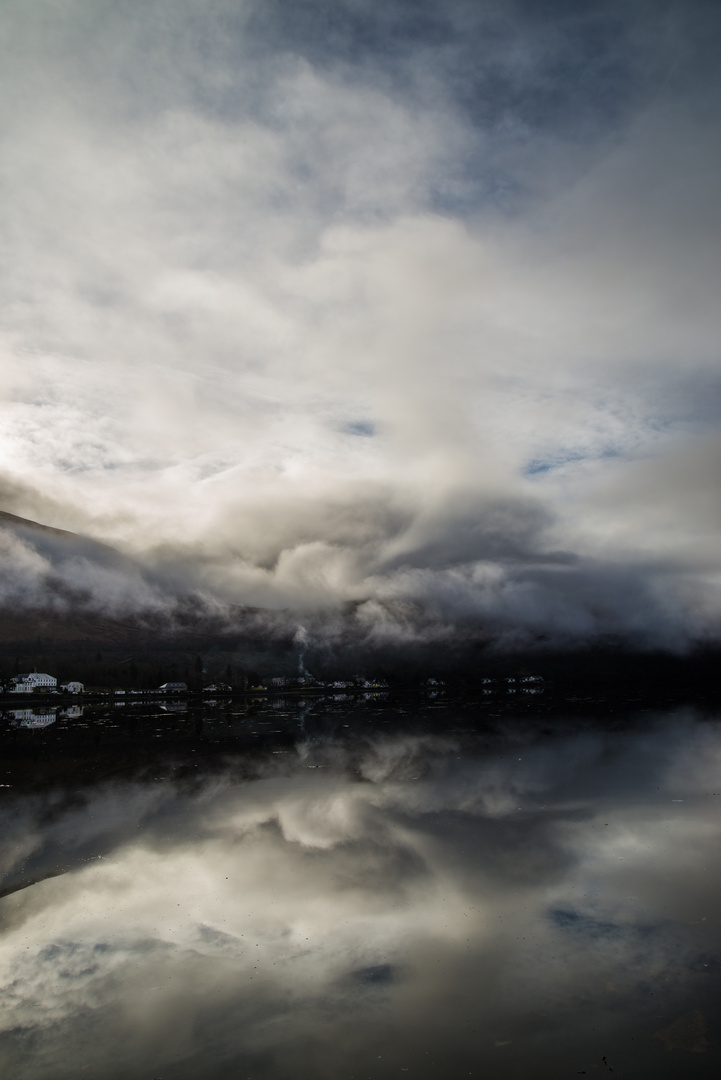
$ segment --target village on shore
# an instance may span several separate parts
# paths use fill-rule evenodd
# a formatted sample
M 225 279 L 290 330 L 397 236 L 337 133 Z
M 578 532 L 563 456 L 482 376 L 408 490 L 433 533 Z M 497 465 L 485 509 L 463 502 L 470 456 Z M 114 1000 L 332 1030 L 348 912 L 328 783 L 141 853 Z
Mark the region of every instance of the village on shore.
M 69 680 L 58 685 L 56 677 L 46 673 L 34 671 L 11 676 L 0 689 L 0 693 L 7 695 L 54 695 L 58 694 L 100 697 L 124 697 L 129 696 L 147 698 L 183 695 L 202 696 L 268 693 L 309 692 L 379 693 L 389 690 L 388 680 L 381 678 L 368 678 L 357 674 L 350 679 L 320 680 L 306 672 L 295 677 L 275 676 L 246 687 L 241 692 L 225 682 L 214 682 L 194 689 L 183 681 L 166 681 L 156 688 L 138 689 L 87 686 L 78 680 Z M 500 689 L 508 693 L 540 693 L 543 688 L 543 677 L 539 675 L 518 675 L 496 679 L 481 676 L 478 680 L 481 691 L 487 693 Z M 421 681 L 419 688 L 435 694 L 445 686 L 445 681 L 431 676 Z

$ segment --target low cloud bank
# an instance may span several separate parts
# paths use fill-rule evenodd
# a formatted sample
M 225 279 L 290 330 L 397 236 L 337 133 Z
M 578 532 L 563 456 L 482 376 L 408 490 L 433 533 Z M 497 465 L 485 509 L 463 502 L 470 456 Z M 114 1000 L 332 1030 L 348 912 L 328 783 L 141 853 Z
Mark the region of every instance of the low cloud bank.
M 403 535 L 388 528 L 340 542 L 338 522 L 328 512 L 330 537 L 290 542 L 264 564 L 239 545 L 175 546 L 168 544 L 146 555 L 130 557 L 83 538 L 6 522 L 0 533 L 0 544 L 6 569 L 0 600 L 5 609 L 51 611 L 59 615 L 87 612 L 153 625 L 169 633 L 204 628 L 228 634 L 254 635 L 269 646 L 301 637 L 314 656 L 349 651 L 411 655 L 433 646 L 450 656 L 477 644 L 499 653 L 535 650 L 574 650 L 602 643 L 624 648 L 681 652 L 717 641 L 717 613 L 695 577 L 662 560 L 612 563 L 551 549 L 542 541 L 549 523 L 535 504 L 495 503 L 457 520 L 406 521 Z M 393 514 L 378 508 L 376 519 L 393 522 Z M 413 546 L 407 537 L 415 531 L 422 536 Z

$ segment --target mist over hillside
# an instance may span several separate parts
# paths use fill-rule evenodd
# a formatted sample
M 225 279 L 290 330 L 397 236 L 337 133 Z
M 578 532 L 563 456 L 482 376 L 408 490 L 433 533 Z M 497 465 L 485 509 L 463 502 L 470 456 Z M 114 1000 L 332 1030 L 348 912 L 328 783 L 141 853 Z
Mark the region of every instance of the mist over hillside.
M 448 679 L 455 685 L 480 686 L 483 678 L 538 672 L 557 687 L 605 691 L 678 687 L 690 689 L 716 684 L 721 652 L 712 642 L 684 651 L 631 647 L 625 638 L 565 639 L 561 647 L 555 639 L 539 637 L 530 647 L 522 640 L 512 648 L 476 619 L 456 624 L 451 634 L 423 633 L 423 610 L 406 610 L 401 616 L 414 633 L 379 642 L 357 628 L 357 611 L 350 607 L 324 615 L 316 613 L 300 622 L 298 613 L 245 608 L 201 592 L 174 593 L 171 576 L 94 540 L 5 513 L 0 516 L 0 540 L 23 550 L 24 566 L 32 566 L 31 588 L 27 579 L 6 587 L 5 601 L 0 610 L 0 677 L 6 678 L 24 669 L 54 670 L 60 679 L 79 678 L 90 685 L 153 687 L 167 680 L 181 679 L 193 687 L 221 679 L 240 690 L 277 675 L 300 675 L 311 669 L 317 678 L 378 674 L 395 687 L 422 685 L 429 676 Z

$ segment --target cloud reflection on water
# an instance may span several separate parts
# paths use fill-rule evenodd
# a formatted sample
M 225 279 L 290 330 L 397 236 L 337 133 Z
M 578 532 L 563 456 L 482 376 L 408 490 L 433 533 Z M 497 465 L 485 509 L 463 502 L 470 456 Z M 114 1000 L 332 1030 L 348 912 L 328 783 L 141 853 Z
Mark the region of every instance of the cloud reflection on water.
M 697 1032 L 716 1022 L 721 959 L 718 934 L 721 730 L 679 713 L 623 735 L 588 730 L 542 737 L 510 731 L 490 747 L 473 736 L 381 735 L 353 743 L 327 739 L 298 744 L 295 754 L 271 758 L 254 781 L 215 774 L 199 785 L 118 783 L 74 794 L 18 797 L 8 809 L 0 859 L 8 883 L 29 873 L 37 883 L 2 899 L 0 1061 L 26 1079 L 87 1075 L 107 1077 L 262 1077 L 411 1076 L 569 1077 L 615 1056 L 620 1076 L 711 1075 L 718 1067 L 718 1046 Z

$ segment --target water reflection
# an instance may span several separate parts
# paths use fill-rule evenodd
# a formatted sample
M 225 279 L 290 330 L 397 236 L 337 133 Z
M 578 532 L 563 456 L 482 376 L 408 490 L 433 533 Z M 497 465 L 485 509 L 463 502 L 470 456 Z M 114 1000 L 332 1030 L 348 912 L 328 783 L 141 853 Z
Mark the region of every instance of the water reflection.
M 59 710 L 54 708 L 43 708 L 39 707 L 34 709 L 30 708 L 16 709 L 8 710 L 7 715 L 11 722 L 11 726 L 26 728 L 43 728 L 55 722 L 58 717 Z
M 160 704 L 160 709 L 165 712 L 180 713 L 186 713 L 188 710 L 188 706 L 186 701 L 168 701 Z
M 509 724 L 490 732 L 464 722 L 440 731 L 365 724 L 349 713 L 336 716 L 334 733 L 300 731 L 284 742 L 277 710 L 266 709 L 250 720 L 268 732 L 261 752 L 191 769 L 169 756 L 144 778 L 5 795 L 0 861 L 7 893 L 0 904 L 2 918 L 0 1060 L 5 1075 L 39 1078 L 217 1078 L 454 1077 L 545 1078 L 613 1073 L 622 1079 L 717 1075 L 719 1066 L 721 726 L 688 713 L 652 717 L 620 734 L 589 725 Z

